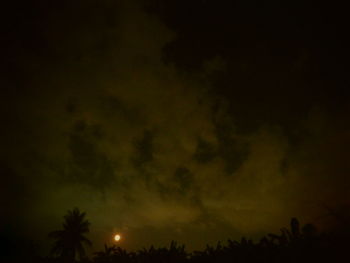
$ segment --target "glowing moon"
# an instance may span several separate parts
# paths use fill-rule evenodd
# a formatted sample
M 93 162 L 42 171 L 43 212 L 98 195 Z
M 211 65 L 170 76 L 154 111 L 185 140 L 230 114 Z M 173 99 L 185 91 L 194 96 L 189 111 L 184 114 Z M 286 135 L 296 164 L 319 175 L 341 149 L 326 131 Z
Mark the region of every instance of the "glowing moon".
M 114 236 L 114 240 L 118 242 L 119 240 L 120 242 L 121 236 L 118 234 L 117 234 Z

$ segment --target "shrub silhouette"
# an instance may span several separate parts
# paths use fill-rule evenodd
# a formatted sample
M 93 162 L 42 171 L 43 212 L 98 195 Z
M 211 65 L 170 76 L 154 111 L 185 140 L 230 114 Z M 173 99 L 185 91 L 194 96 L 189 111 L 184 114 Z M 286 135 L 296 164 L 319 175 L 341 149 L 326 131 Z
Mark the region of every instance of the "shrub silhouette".
M 94 253 L 94 262 L 99 263 L 110 263 L 114 262 L 123 263 L 134 262 L 135 257 L 135 253 L 131 252 L 130 253 L 123 249 L 114 245 L 109 247 L 105 244 L 104 247 L 104 251 L 102 251 Z

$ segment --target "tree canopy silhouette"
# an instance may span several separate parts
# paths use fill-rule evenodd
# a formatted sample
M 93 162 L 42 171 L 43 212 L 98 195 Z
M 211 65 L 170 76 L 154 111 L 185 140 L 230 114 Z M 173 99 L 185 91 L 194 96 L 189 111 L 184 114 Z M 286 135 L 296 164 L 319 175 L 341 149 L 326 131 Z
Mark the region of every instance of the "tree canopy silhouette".
M 49 233 L 49 237 L 55 239 L 55 242 L 51 252 L 54 255 L 58 256 L 66 261 L 73 262 L 76 258 L 77 254 L 81 260 L 85 256 L 85 252 L 84 245 L 92 245 L 91 241 L 87 239 L 84 235 L 89 232 L 90 222 L 85 219 L 86 213 L 84 212 L 80 212 L 78 208 L 74 208 L 73 210 L 69 210 L 64 217 L 63 230 L 54 231 Z

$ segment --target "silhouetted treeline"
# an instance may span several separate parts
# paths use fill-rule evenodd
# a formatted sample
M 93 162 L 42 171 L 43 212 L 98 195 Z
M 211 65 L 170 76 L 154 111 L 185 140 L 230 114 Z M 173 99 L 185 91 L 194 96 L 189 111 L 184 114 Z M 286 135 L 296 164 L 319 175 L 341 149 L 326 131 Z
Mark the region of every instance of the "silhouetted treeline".
M 147 249 L 130 252 L 120 247 L 114 246 L 105 246 L 104 250 L 95 253 L 91 259 L 83 258 L 79 261 L 85 262 L 98 263 L 188 263 L 235 262 L 239 263 L 244 262 L 342 262 L 348 262 L 346 258 L 349 257 L 350 242 L 348 233 L 343 233 L 343 235 L 320 234 L 312 224 L 307 224 L 301 227 L 297 219 L 292 217 L 289 228 L 282 228 L 278 234 L 269 234 L 257 242 L 244 238 L 239 241 L 228 240 L 225 244 L 219 242 L 216 246 L 208 246 L 202 251 L 195 251 L 191 253 L 186 252 L 184 245 L 178 245 L 176 242 L 172 241 L 169 247 L 164 247 L 156 248 L 152 246 Z M 46 263 L 54 263 L 67 262 L 67 258 L 47 258 L 42 260 Z
M 91 263 L 213 263 L 238 262 L 236 263 L 266 262 L 350 262 L 350 244 L 349 233 L 345 227 L 343 232 L 334 234 L 329 233 L 325 234 L 319 233 L 312 224 L 307 224 L 301 227 L 297 219 L 292 217 L 289 228 L 282 228 L 278 234 L 268 234 L 257 242 L 247 239 L 243 237 L 240 241 L 229 240 L 224 243 L 219 243 L 215 246 L 208 246 L 202 251 L 187 252 L 184 245 L 179 245 L 173 240 L 169 246 L 156 248 L 152 246 L 149 248 L 130 252 L 120 247 L 106 245 L 102 251 L 95 252 L 92 258 L 87 258 L 84 253 L 82 243 L 86 242 L 85 237 L 80 234 L 88 232 L 89 223 L 85 218 L 85 214 L 76 209 L 74 209 L 65 216 L 65 221 L 63 225 L 63 230 L 53 232 L 49 235 L 55 238 L 53 253 L 48 257 L 21 257 L 21 262 L 58 263 L 70 263 L 74 262 Z M 70 232 L 72 227 L 76 227 L 74 236 Z M 76 253 L 71 250 L 76 248 Z M 9 262 L 14 260 L 6 260 Z

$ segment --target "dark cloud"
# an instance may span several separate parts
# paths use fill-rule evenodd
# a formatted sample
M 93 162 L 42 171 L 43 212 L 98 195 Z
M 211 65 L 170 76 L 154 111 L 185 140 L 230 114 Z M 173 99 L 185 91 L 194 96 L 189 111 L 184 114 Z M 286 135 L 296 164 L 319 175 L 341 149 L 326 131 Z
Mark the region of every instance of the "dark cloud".
M 72 155 L 73 167 L 70 175 L 68 176 L 75 181 L 86 183 L 86 184 L 98 189 L 103 190 L 114 182 L 115 177 L 115 169 L 110 163 L 107 157 L 103 154 L 99 153 L 94 144 L 84 139 L 78 135 L 71 135 L 69 145 L 69 149 Z
M 178 167 L 175 172 L 174 175 L 174 180 L 177 185 L 177 190 L 181 193 L 185 193 L 192 187 L 193 181 L 193 176 L 189 170 L 185 167 Z
M 213 160 L 217 154 L 216 155 L 216 150 L 213 145 L 206 141 L 200 138 L 198 138 L 196 150 L 194 155 L 194 159 L 198 162 L 201 163 L 205 163 L 209 162 Z
M 153 142 L 154 134 L 149 130 L 145 130 L 142 135 L 143 136 L 139 139 L 135 140 L 134 144 L 135 150 L 135 155 L 132 159 L 133 164 L 138 168 L 142 170 L 142 166 L 154 160 L 153 154 L 153 147 L 154 149 Z
M 346 14 L 338 7 L 320 4 L 300 3 L 291 4 L 268 1 L 264 3 L 239 1 L 226 1 L 219 4 L 211 1 L 188 3 L 184 1 L 169 1 L 169 3 L 155 5 L 153 11 L 162 17 L 163 21 L 177 33 L 177 38 L 165 46 L 165 62 L 174 63 L 185 71 L 198 71 L 206 61 L 218 56 L 224 58 L 226 69 L 212 78 L 215 88 L 215 94 L 222 94 L 229 102 L 229 109 L 235 120 L 238 129 L 244 132 L 252 131 L 263 123 L 278 124 L 288 132 L 301 119 L 306 118 L 307 112 L 317 103 L 328 110 L 344 106 L 350 94 L 345 91 L 348 67 L 345 61 L 349 60 L 349 53 L 346 47 L 349 42 L 345 39 L 346 25 Z M 178 13 L 182 13 L 182 19 L 178 19 Z

